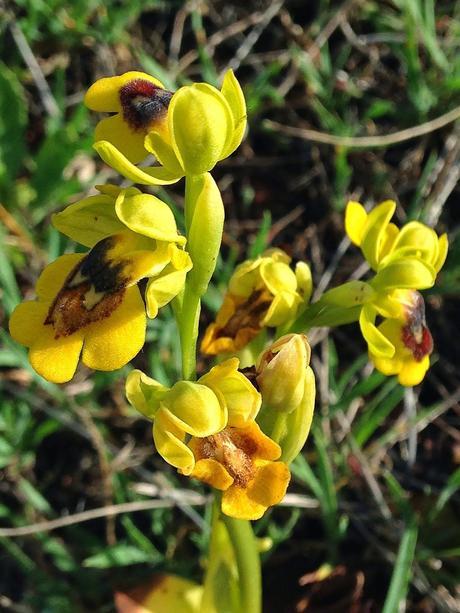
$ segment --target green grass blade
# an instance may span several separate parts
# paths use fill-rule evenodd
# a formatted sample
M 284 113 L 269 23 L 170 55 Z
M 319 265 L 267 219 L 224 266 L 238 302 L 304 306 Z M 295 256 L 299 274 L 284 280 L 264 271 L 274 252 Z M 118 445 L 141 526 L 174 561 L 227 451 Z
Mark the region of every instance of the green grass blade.
M 408 524 L 402 538 L 391 580 L 389 589 L 385 601 L 382 613 L 396 613 L 403 609 L 406 598 L 417 539 L 417 527 L 414 521 Z

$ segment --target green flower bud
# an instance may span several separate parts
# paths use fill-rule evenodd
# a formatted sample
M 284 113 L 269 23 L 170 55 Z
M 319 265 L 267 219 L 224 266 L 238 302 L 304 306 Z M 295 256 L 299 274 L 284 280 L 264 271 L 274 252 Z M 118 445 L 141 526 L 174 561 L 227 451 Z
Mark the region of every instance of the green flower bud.
M 304 394 L 305 378 L 305 370 L 309 363 L 311 351 L 306 336 L 299 334 L 291 334 L 280 338 L 261 354 L 257 368 L 258 373 L 257 380 L 262 396 L 264 404 L 280 412 L 290 413 L 298 407 Z

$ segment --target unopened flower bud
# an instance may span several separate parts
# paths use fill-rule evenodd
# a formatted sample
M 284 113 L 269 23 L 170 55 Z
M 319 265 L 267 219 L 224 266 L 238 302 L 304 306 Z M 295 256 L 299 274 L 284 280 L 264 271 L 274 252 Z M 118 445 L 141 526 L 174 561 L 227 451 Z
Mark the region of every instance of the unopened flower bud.
M 304 394 L 305 380 L 305 371 L 310 361 L 310 347 L 305 335 L 297 334 L 291 334 L 280 338 L 261 354 L 257 368 L 257 381 L 262 394 L 264 404 L 280 412 L 290 413 L 298 407 Z

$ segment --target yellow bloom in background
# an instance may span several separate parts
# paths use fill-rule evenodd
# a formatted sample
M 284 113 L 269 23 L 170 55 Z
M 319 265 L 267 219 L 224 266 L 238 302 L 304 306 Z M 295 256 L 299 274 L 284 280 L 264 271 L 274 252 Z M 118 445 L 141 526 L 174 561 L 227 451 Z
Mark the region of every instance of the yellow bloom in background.
M 147 133 L 153 129 L 160 133 L 167 131 L 167 110 L 173 94 L 165 89 L 159 80 L 143 72 L 131 71 L 119 76 L 102 78 L 93 84 L 86 93 L 84 100 L 86 106 L 92 110 L 101 112 L 112 113 L 110 117 L 101 120 L 97 125 L 95 131 L 95 141 L 107 141 L 119 150 L 131 163 L 137 163 L 143 160 L 148 153 L 144 146 L 144 140 Z
M 153 435 L 156 449 L 165 460 L 185 474 L 190 474 L 194 467 L 195 459 L 192 451 L 188 445 L 190 436 L 205 438 L 221 431 L 228 425 L 242 427 L 255 418 L 260 408 L 261 402 L 260 394 L 245 376 L 238 370 L 239 362 L 237 358 L 232 358 L 214 367 L 196 382 L 183 381 L 177 382 L 171 389 L 163 386 L 136 369 L 127 377 L 126 392 L 128 400 L 134 407 L 153 421 Z
M 431 334 L 426 325 L 424 301 L 418 292 L 408 292 L 400 318 L 386 319 L 377 327 L 379 331 L 394 348 L 394 353 L 390 358 L 374 353 L 371 346 L 369 346 L 369 356 L 376 369 L 386 375 L 398 375 L 399 382 L 405 386 L 414 386 L 422 381 L 430 365 L 430 355 L 434 346 Z
M 345 226 L 346 232 L 352 242 L 361 248 L 364 256 L 374 270 L 380 271 L 396 260 L 411 258 L 419 260 L 433 273 L 433 283 L 447 256 L 448 242 L 446 233 L 438 237 L 435 231 L 424 224 L 417 221 L 412 221 L 406 224 L 400 229 L 390 221 L 396 209 L 396 203 L 390 200 L 383 202 L 374 208 L 368 214 L 360 203 L 350 201 L 347 205 L 345 215 Z
M 310 269 L 304 262 L 298 263 L 294 272 L 289 265 L 291 258 L 280 249 L 270 249 L 254 260 L 247 260 L 238 266 L 229 283 L 229 290 L 217 315 L 215 323 L 208 326 L 201 344 L 201 350 L 208 354 L 234 353 L 240 350 L 259 334 L 264 327 L 273 327 L 283 325 L 295 317 L 300 306 L 307 303 L 311 294 L 312 287 Z
M 258 425 L 252 421 L 244 427 L 228 427 L 213 436 L 192 439 L 189 444 L 196 462 L 190 475 L 222 491 L 222 512 L 234 518 L 252 520 L 259 519 L 269 507 L 281 501 L 285 494 L 290 480 L 290 474 L 287 464 L 277 461 L 281 454 L 281 448 L 261 431 Z
M 244 97 L 240 85 L 231 70 L 226 73 L 221 90 L 205 83 L 197 83 L 181 87 L 171 98 L 167 115 L 167 129 L 159 129 L 155 124 L 149 129 L 144 142 L 145 149 L 154 155 L 160 166 L 138 168 L 129 157 L 109 138 L 102 139 L 94 145 L 103 160 L 122 175 L 136 183 L 150 185 L 172 183 L 187 175 L 200 175 L 209 171 L 220 161 L 229 156 L 240 144 L 246 128 L 246 109 Z
M 36 284 L 37 300 L 20 303 L 13 312 L 9 324 L 11 336 L 18 342 L 29 348 L 29 360 L 36 372 L 49 381 L 60 383 L 68 382 L 74 375 L 80 356 L 84 364 L 93 369 L 109 371 L 122 367 L 136 355 L 144 344 L 146 323 L 145 307 L 138 288 L 129 286 L 116 268 L 107 268 L 107 275 L 96 265 L 102 250 L 99 250 L 98 257 L 93 261 L 94 252 L 87 255 L 71 254 L 62 256 L 44 269 Z M 106 255 L 111 250 L 107 243 Z M 112 290 L 105 290 L 109 284 Z
M 155 196 L 142 193 L 135 188 L 124 189 L 111 185 L 98 186 L 100 194 L 86 198 L 69 206 L 63 211 L 52 216 L 52 223 L 63 234 L 85 246 L 95 248 L 98 242 L 114 234 L 125 237 L 126 242 L 130 241 L 136 254 L 134 259 L 138 261 L 141 256 L 151 265 L 144 276 L 149 277 L 146 290 L 147 315 L 152 318 L 156 316 L 159 308 L 170 302 L 183 288 L 187 272 L 193 267 L 190 257 L 184 249 L 186 238 L 179 234 L 174 216 L 168 205 Z

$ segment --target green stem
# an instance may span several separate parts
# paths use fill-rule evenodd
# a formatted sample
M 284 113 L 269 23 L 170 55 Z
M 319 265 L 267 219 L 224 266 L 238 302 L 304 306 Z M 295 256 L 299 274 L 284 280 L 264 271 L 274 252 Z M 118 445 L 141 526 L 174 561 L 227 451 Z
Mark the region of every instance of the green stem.
M 196 377 L 196 348 L 198 335 L 199 319 L 201 308 L 201 303 L 200 296 L 197 295 L 190 286 L 186 285 L 183 296 L 182 307 L 180 312 L 179 327 L 179 331 L 181 344 L 182 364 L 182 370 L 184 379 L 193 381 Z
M 238 570 L 240 597 L 240 611 L 237 613 L 260 613 L 262 609 L 261 569 L 260 560 L 257 544 L 250 522 L 246 520 L 235 519 L 222 514 L 222 519 L 227 529 L 234 552 Z

